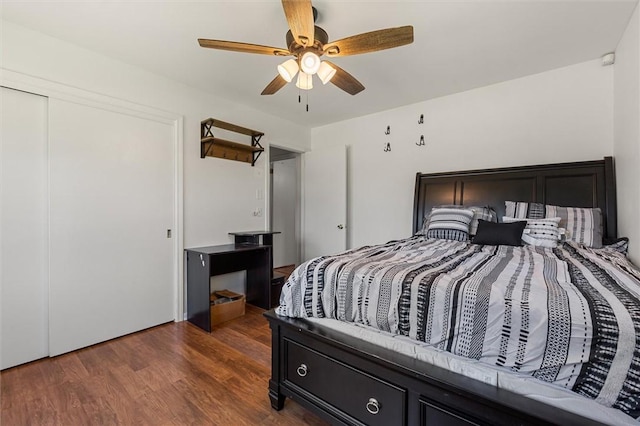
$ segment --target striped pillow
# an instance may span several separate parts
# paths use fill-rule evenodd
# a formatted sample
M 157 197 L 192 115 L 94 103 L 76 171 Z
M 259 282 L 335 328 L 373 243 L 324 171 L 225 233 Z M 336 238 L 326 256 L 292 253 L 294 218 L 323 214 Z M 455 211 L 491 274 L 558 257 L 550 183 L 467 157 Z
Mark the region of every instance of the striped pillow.
M 603 220 L 602 213 L 599 208 L 586 208 L 564 207 L 534 203 L 505 201 L 506 212 L 506 216 L 514 218 L 529 219 L 560 217 L 559 227 L 566 229 L 566 239 L 593 248 L 602 248 Z
M 527 224 L 522 234 L 522 241 L 526 244 L 536 246 L 553 248 L 557 246 L 560 237 L 558 224 L 560 223 L 561 219 L 559 216 L 554 218 L 534 219 L 526 219 Z M 503 223 L 510 223 L 523 221 L 523 219 L 508 217 L 503 217 Z
M 489 222 L 498 223 L 496 212 L 491 207 L 454 205 L 440 205 L 435 207 L 438 208 L 468 209 L 473 211 L 474 215 L 469 227 L 469 235 L 472 236 L 476 235 L 478 226 L 478 222 L 480 219 Z M 429 217 L 426 217 L 422 229 L 419 233 L 425 235 L 428 228 L 429 221 Z
M 452 240 L 461 241 L 468 241 L 469 237 L 469 226 L 473 218 L 474 214 L 473 210 L 463 208 L 441 207 L 434 207 L 429 216 L 426 237 L 431 238 Z

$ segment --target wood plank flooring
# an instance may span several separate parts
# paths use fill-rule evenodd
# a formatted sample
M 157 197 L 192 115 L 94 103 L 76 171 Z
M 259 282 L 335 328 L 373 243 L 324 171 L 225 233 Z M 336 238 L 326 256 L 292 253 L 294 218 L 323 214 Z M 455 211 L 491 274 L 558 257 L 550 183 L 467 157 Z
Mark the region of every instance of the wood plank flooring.
M 326 423 L 293 401 L 287 400 L 285 407 L 280 413 L 271 408 L 267 394 L 271 360 L 269 327 L 260 309 L 247 305 L 246 315 L 217 327 L 210 335 L 187 322 L 166 324 L 53 358 L 37 361 L 0 372 L 1 425 L 6 426 L 33 425 L 322 425 Z

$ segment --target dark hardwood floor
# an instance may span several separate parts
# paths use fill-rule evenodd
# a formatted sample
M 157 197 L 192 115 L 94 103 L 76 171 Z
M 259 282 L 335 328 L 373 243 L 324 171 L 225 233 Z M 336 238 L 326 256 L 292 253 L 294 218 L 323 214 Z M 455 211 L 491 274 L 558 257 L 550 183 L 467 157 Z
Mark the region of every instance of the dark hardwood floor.
M 1 424 L 5 426 L 24 425 L 266 425 L 325 425 L 323 421 L 291 400 L 287 400 L 284 410 L 278 412 L 271 409 L 267 393 L 268 380 L 270 375 L 270 331 L 261 309 L 247 305 L 246 315 L 217 327 L 210 335 L 187 322 L 166 324 L 53 358 L 45 359 L 2 371 L 0 375 Z

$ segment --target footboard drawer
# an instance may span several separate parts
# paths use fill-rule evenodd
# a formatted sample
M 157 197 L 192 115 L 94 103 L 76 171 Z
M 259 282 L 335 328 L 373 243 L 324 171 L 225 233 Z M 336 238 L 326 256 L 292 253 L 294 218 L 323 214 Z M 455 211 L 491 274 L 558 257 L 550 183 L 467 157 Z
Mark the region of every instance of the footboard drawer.
M 297 387 L 300 392 L 309 394 L 333 406 L 348 416 L 351 422 L 385 426 L 398 425 L 404 424 L 406 417 L 406 390 L 368 374 L 352 366 L 343 363 L 293 341 L 286 339 L 284 347 L 286 355 L 286 365 L 284 371 L 286 385 Z

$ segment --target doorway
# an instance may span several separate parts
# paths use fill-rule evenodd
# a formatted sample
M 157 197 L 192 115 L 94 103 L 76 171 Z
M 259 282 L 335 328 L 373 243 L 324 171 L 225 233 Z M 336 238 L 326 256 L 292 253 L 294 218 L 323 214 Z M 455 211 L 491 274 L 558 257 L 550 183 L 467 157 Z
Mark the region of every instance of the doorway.
M 274 235 L 273 243 L 273 268 L 287 275 L 300 263 L 301 248 L 301 158 L 300 153 L 272 146 L 269 148 L 270 160 L 270 220 L 271 230 L 282 233 Z

